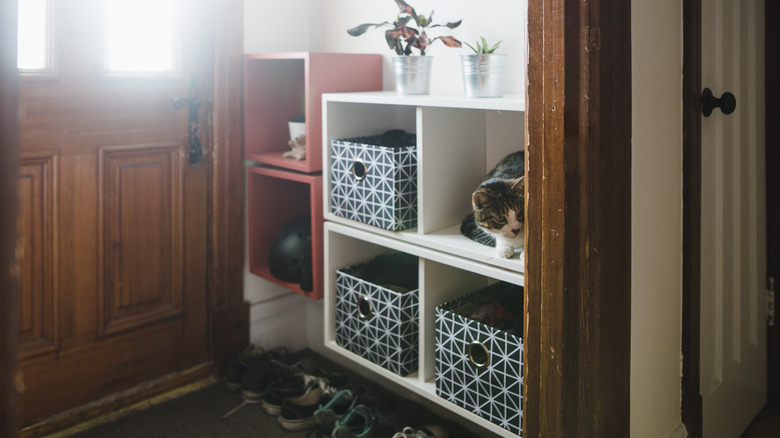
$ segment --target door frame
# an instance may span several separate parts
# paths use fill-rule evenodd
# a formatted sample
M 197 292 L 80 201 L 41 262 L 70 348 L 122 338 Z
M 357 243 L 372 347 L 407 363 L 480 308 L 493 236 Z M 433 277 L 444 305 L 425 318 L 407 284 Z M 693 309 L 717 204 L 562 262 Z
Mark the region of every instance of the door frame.
M 525 314 L 523 402 L 524 436 L 630 436 L 631 254 L 631 137 L 632 121 L 631 4 L 623 0 L 528 0 L 528 51 L 526 103 L 526 149 L 527 169 Z
M 701 206 L 701 114 L 700 95 L 702 90 L 701 37 L 701 0 L 683 0 L 683 285 L 682 289 L 683 297 L 682 345 L 683 363 L 681 412 L 682 420 L 691 438 L 702 437 L 703 414 L 700 387 L 700 350 L 701 334 L 700 330 L 701 306 L 700 280 Z M 780 191 L 780 180 L 776 175 L 780 168 L 780 133 L 777 126 L 779 113 L 772 104 L 780 97 L 780 88 L 769 78 L 776 78 L 780 71 L 777 64 L 777 51 L 780 46 L 776 25 L 780 20 L 780 9 L 773 0 L 765 0 L 765 65 L 766 107 L 767 243 L 767 275 L 777 278 L 780 273 L 780 226 L 780 208 L 778 197 L 771 197 Z M 777 326 L 768 328 L 767 339 L 767 368 L 768 402 L 777 402 L 780 398 L 780 338 Z
M 776 279 L 775 291 L 780 289 L 780 195 L 780 175 L 780 126 L 780 113 L 774 104 L 780 100 L 780 87 L 775 79 L 780 75 L 780 66 L 777 54 L 780 49 L 780 32 L 776 29 L 780 19 L 780 6 L 776 1 L 768 0 L 765 2 L 766 30 L 765 59 L 766 73 L 765 77 L 766 99 L 766 159 L 767 191 L 767 275 Z M 780 337 L 780 323 L 776 322 L 773 327 L 768 327 L 767 341 L 768 345 L 768 402 L 773 403 L 780 402 Z
M 0 436 L 12 438 L 16 436 L 18 403 L 16 394 L 15 377 L 17 362 L 18 327 L 17 322 L 18 304 L 17 300 L 18 276 L 11 274 L 15 259 L 17 192 L 17 111 L 17 77 L 16 58 L 17 1 L 2 1 L 0 5 L 0 207 L 0 276 Z

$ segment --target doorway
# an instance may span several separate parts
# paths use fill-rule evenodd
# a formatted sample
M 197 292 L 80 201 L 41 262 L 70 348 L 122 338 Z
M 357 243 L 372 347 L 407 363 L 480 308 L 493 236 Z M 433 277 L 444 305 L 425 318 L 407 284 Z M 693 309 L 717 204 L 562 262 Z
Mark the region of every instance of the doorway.
M 699 0 L 685 0 L 683 4 L 684 18 L 684 58 L 683 79 L 684 127 L 683 154 L 684 158 L 683 181 L 684 190 L 683 197 L 683 339 L 682 418 L 691 437 L 703 437 L 703 417 L 707 414 L 701 394 L 718 385 L 717 381 L 705 388 L 702 382 L 702 365 L 708 365 L 712 357 L 702 358 L 701 349 L 703 336 L 709 336 L 701 326 L 704 311 L 711 312 L 702 305 L 704 281 L 700 268 L 704 256 L 702 252 L 702 215 L 707 213 L 702 210 L 702 174 L 703 123 L 701 100 L 702 90 L 709 85 L 702 82 L 702 71 L 712 67 L 702 63 L 703 45 L 708 43 L 702 35 L 703 14 L 710 13 L 708 2 Z M 777 7 L 769 0 L 759 6 L 765 9 L 765 34 L 766 50 L 756 55 L 766 56 L 765 66 L 766 90 L 766 143 L 761 155 L 766 151 L 766 183 L 758 192 L 766 191 L 766 240 L 759 245 L 766 245 L 767 277 L 777 277 L 777 195 L 779 188 L 775 175 L 778 169 L 776 124 L 777 114 L 771 107 L 772 97 L 778 92 L 769 79 L 777 76 L 776 59 L 776 44 Z M 774 328 L 765 329 L 762 324 L 755 334 L 760 338 L 766 334 L 766 358 L 761 366 L 768 371 L 760 373 L 769 402 L 777 398 L 777 364 L 778 337 L 773 335 Z M 757 285 L 758 295 L 756 306 L 766 306 L 763 291 L 770 286 L 762 281 Z M 706 140 L 707 147 L 712 147 L 711 140 Z M 724 13 L 720 19 L 731 16 Z M 718 96 L 725 90 L 716 90 Z M 763 342 L 757 348 L 764 349 Z M 763 136 L 763 128 L 758 136 Z
M 48 402 L 29 410 L 30 396 L 35 401 L 39 376 L 57 360 L 62 371 L 77 376 L 49 389 L 49 398 L 61 398 L 71 406 L 192 365 L 205 371 L 224 364 L 248 338 L 248 317 L 240 281 L 243 264 L 243 182 L 241 154 L 240 115 L 241 31 L 241 1 L 197 3 L 212 11 L 187 22 L 200 45 L 182 45 L 181 56 L 208 62 L 182 65 L 181 74 L 152 80 L 134 75 L 111 77 L 96 60 L 95 41 L 84 40 L 84 34 L 98 32 L 99 27 L 54 26 L 57 40 L 80 39 L 85 48 L 69 43 L 67 55 L 84 54 L 65 58 L 51 77 L 35 78 L 24 87 L 21 108 L 28 124 L 40 124 L 42 130 L 29 130 L 22 140 L 20 169 L 23 223 L 28 247 L 26 297 L 19 306 L 23 362 L 19 381 L 31 381 L 22 397 L 20 425 L 66 407 Z M 56 132 L 56 123 L 42 123 L 38 115 L 57 120 L 52 107 L 32 102 L 49 98 L 49 103 L 61 102 L 69 91 L 55 91 L 62 86 L 87 92 L 74 94 L 69 114 L 59 115 L 74 128 Z M 173 104 L 175 96 L 203 102 L 197 126 L 202 156 L 193 161 L 192 124 L 187 109 L 177 112 Z M 88 2 L 72 0 L 58 11 L 70 19 L 94 19 L 95 11 L 85 7 Z M 85 269 L 74 275 L 71 265 L 86 266 L 95 261 L 94 280 Z M 65 300 L 65 289 L 94 298 L 77 301 Z M 90 248 L 85 257 L 72 257 L 73 247 Z M 80 122 L 77 117 L 88 114 L 86 108 L 105 108 Z M 196 340 L 192 349 L 176 339 L 184 337 Z M 107 367 L 98 377 L 84 367 Z M 171 269 L 157 269 L 152 261 L 160 259 Z M 166 343 L 174 347 L 157 357 L 155 353 Z M 104 202 L 66 202 L 93 197 Z M 4 329 L 1 335 L 19 337 L 18 328 L 9 333 Z M 183 72 L 193 66 L 200 72 L 194 76 Z M 80 159 L 85 151 L 96 151 L 92 158 Z M 137 360 L 127 350 L 152 360 Z M 75 360 L 84 353 L 95 360 Z M 49 142 L 40 133 L 51 130 Z M 101 355 L 94 348 L 116 352 Z M 80 308 L 74 313 L 63 312 L 69 307 Z M 136 275 L 152 269 L 156 275 Z M 143 223 L 158 234 L 146 233 Z M 76 182 L 60 187 L 65 179 Z M 66 336 L 80 330 L 80 336 Z M 32 274 L 43 267 L 41 275 Z

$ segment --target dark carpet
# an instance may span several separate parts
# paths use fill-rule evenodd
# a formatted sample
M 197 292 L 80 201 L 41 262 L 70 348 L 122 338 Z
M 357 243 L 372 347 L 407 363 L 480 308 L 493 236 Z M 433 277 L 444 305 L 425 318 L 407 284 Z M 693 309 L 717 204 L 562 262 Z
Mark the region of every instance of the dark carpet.
M 112 422 L 103 424 L 72 436 L 76 438 L 184 438 L 220 438 L 224 437 L 237 438 L 306 438 L 307 432 L 289 432 L 282 429 L 277 422 L 277 418 L 266 414 L 260 404 L 247 404 L 225 419 L 221 417 L 240 404 L 242 400 L 239 394 L 226 391 L 221 381 L 183 396 L 122 417 Z
M 240 393 L 226 391 L 223 380 L 216 382 L 176 398 L 152 406 L 142 410 L 135 410 L 110 422 L 100 424 L 68 436 L 74 438 L 301 438 L 309 437 L 309 431 L 292 432 L 282 429 L 276 418 L 265 413 L 261 404 L 246 404 L 224 419 L 225 415 L 243 403 Z M 487 433 L 472 433 L 457 416 L 440 408 L 433 412 L 417 400 L 411 400 L 397 397 L 393 391 L 375 384 L 372 379 L 367 380 L 338 364 L 307 350 L 292 355 L 295 360 L 308 356 L 316 359 L 329 370 L 350 374 L 354 382 L 366 386 L 373 395 L 392 401 L 388 405 L 405 413 L 405 425 L 439 424 L 449 429 L 449 438 L 486 438 L 494 435 Z

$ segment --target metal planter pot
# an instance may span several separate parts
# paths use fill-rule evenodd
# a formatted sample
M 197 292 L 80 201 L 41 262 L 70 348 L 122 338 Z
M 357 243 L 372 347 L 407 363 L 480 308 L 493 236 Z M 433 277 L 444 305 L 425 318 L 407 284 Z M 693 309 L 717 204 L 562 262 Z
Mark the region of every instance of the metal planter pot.
M 463 75 L 464 92 L 467 97 L 503 97 L 507 54 L 461 54 L 461 63 Z
M 393 58 L 393 69 L 395 76 L 395 89 L 398 94 L 411 95 L 429 94 L 431 73 L 431 68 L 433 59 L 429 56 L 397 56 Z

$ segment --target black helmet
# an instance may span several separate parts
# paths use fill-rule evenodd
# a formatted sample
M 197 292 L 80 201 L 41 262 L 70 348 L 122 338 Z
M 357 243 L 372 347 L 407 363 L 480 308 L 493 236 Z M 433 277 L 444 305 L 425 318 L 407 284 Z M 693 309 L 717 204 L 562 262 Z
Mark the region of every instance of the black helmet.
M 269 257 L 271 274 L 281 280 L 294 283 L 300 283 L 304 275 L 311 273 L 311 223 L 309 217 L 299 217 L 290 221 L 283 226 L 277 235 L 271 248 Z

